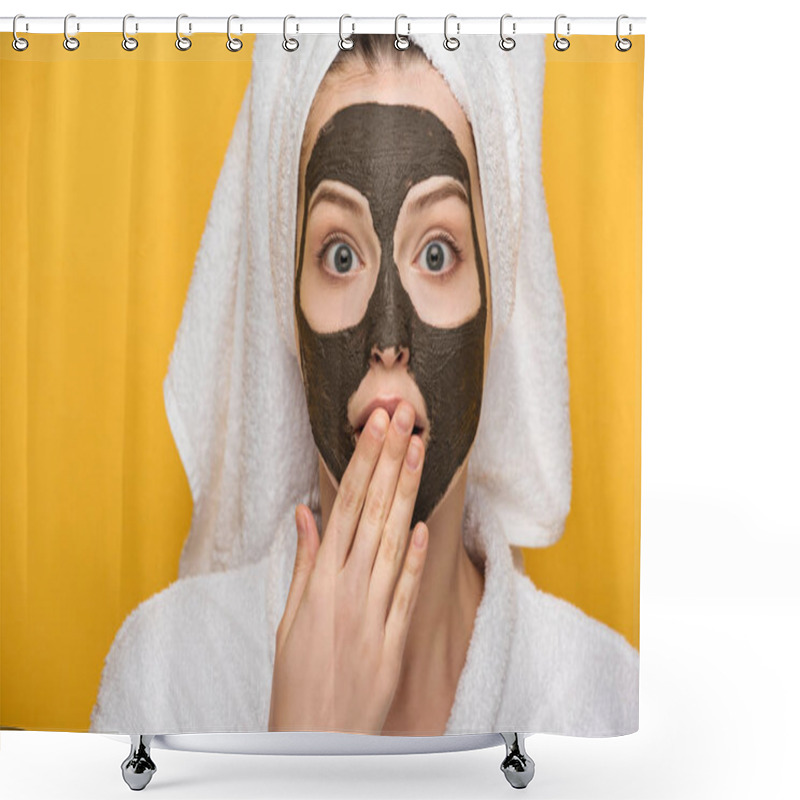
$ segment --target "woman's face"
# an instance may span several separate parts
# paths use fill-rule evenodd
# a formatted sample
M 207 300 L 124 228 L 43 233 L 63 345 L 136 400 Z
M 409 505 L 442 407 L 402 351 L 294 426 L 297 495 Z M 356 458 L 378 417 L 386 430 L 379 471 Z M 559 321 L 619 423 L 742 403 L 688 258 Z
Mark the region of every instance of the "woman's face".
M 338 484 L 354 450 L 356 439 L 376 401 L 391 407 L 393 400 L 406 399 L 416 410 L 415 430 L 425 441 L 426 455 L 412 523 L 429 518 L 467 458 L 477 430 L 491 329 L 490 298 L 483 218 L 474 147 L 467 119 L 440 74 L 425 61 L 400 69 L 388 68 L 373 74 L 350 64 L 347 72 L 329 75 L 319 89 L 307 121 L 300 167 L 295 308 L 297 347 L 315 441 L 328 471 Z

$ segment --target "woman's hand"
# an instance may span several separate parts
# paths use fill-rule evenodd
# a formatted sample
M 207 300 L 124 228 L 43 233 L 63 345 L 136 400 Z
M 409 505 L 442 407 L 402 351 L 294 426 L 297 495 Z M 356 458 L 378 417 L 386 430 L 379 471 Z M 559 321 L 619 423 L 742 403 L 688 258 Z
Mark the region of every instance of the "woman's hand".
M 428 529 L 420 522 L 405 554 L 421 474 L 424 447 L 420 436 L 413 435 L 414 407 L 402 400 L 390 421 L 387 411 L 380 407 L 371 414 L 341 480 L 321 544 L 311 509 L 301 504 L 295 509 L 298 534 L 297 556 L 284 614 L 277 631 L 269 720 L 269 731 L 321 730 L 380 734 L 396 690 L 408 628 L 417 597 L 427 551 Z M 414 453 L 419 454 L 416 466 L 409 464 Z

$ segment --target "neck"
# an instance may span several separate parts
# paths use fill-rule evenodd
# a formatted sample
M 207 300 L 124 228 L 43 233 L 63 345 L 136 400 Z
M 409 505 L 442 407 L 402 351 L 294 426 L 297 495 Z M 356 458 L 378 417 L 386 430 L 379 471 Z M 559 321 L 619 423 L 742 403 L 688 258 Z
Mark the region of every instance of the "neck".
M 468 650 L 476 612 L 483 594 L 484 582 L 483 570 L 473 563 L 465 547 L 463 533 L 463 516 L 468 463 L 466 461 L 454 478 L 446 495 L 426 522 L 429 532 L 428 550 L 418 595 L 407 635 L 395 703 L 413 713 L 413 708 L 422 709 L 434 690 L 447 693 L 449 710 Z M 323 536 L 337 492 L 320 458 L 320 495 Z

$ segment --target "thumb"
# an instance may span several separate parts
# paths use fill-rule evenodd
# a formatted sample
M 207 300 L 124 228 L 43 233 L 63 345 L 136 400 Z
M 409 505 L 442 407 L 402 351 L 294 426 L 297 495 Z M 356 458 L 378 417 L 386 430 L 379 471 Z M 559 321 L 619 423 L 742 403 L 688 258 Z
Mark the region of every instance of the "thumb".
M 296 555 L 291 583 L 287 599 L 282 625 L 288 631 L 295 616 L 309 576 L 313 569 L 319 544 L 319 539 L 315 520 L 311 511 L 303 504 L 298 504 L 295 509 L 295 522 L 298 536 Z

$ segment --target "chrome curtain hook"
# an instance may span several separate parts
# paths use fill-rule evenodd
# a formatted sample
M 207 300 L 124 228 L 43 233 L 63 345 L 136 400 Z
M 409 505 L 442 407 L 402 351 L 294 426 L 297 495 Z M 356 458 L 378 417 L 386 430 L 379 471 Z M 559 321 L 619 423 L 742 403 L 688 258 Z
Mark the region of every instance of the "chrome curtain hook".
M 555 39 L 553 44 L 555 49 L 559 51 L 564 51 L 568 49 L 570 45 L 568 38 L 560 37 L 558 31 L 558 21 L 563 18 L 566 19 L 568 15 L 560 14 L 555 17 L 554 30 Z M 566 28 L 566 35 L 570 35 L 570 23 L 567 21 Z
M 14 16 L 12 24 L 12 46 L 15 50 L 20 52 L 26 50 L 29 44 L 28 40 L 18 36 L 16 30 L 17 24 L 17 20 L 21 18 L 26 18 L 21 13 Z
M 138 46 L 138 41 L 136 38 L 127 36 L 126 27 L 128 18 L 134 18 L 134 14 L 127 14 L 123 17 L 122 26 L 122 33 L 123 37 L 121 47 L 127 51 L 134 51 Z M 138 30 L 138 25 L 136 25 L 136 29 Z
M 187 14 L 183 13 L 178 15 L 176 19 L 176 40 L 175 44 L 176 48 L 182 51 L 186 51 L 191 47 L 192 43 L 190 39 L 182 35 L 180 31 L 180 22 L 182 18 L 188 18 Z M 191 21 L 189 24 L 189 32 L 191 35 Z
M 622 52 L 626 52 L 632 48 L 632 41 L 629 39 L 620 37 L 620 20 L 630 18 L 626 15 L 621 15 L 617 17 L 616 24 L 616 39 L 615 46 L 618 51 Z M 631 27 L 629 22 L 628 29 L 629 27 L 629 35 L 631 32 Z
M 282 47 L 288 52 L 296 50 L 299 46 L 299 40 L 293 37 L 288 37 L 287 30 L 287 24 L 289 19 L 297 19 L 292 15 L 287 15 L 284 17 L 283 32 L 283 38 Z M 296 25 L 296 30 L 300 30 L 299 29 Z
M 339 48 L 342 50 L 351 50 L 355 44 L 351 37 L 352 31 L 354 31 L 354 25 L 351 24 L 351 34 L 345 36 L 343 32 L 343 23 L 345 19 L 353 19 L 349 14 L 344 14 L 340 16 L 339 23 Z
M 74 51 L 79 47 L 80 43 L 78 39 L 69 35 L 68 32 L 68 22 L 69 18 L 75 18 L 76 14 L 70 13 L 65 16 L 64 21 L 64 40 L 63 44 L 64 48 L 70 51 Z M 76 23 L 76 31 L 79 31 L 79 23 Z
M 500 20 L 500 40 L 499 45 L 502 50 L 509 51 L 515 48 L 516 42 L 514 38 L 505 34 L 504 31 L 504 22 L 507 18 L 511 18 L 512 14 L 503 14 Z M 515 22 L 512 22 L 512 33 L 516 33 L 516 27 Z
M 243 46 L 243 41 L 231 35 L 231 23 L 233 19 L 239 19 L 239 15 L 229 15 L 227 22 L 227 38 L 226 47 L 231 52 L 237 52 L 241 50 Z
M 448 34 L 448 21 L 452 18 L 456 18 L 456 14 L 447 14 L 444 20 L 444 40 L 443 44 L 446 49 L 452 51 L 456 50 L 460 45 L 460 41 L 456 36 L 450 37 Z M 457 20 L 456 25 L 456 33 L 460 33 L 460 24 Z
M 399 19 L 407 19 L 407 15 L 401 14 L 396 16 L 395 21 L 395 40 L 394 45 L 397 50 L 404 50 L 408 48 L 410 44 L 408 33 L 410 33 L 410 24 L 407 24 L 407 31 L 406 35 L 401 35 L 399 32 Z

